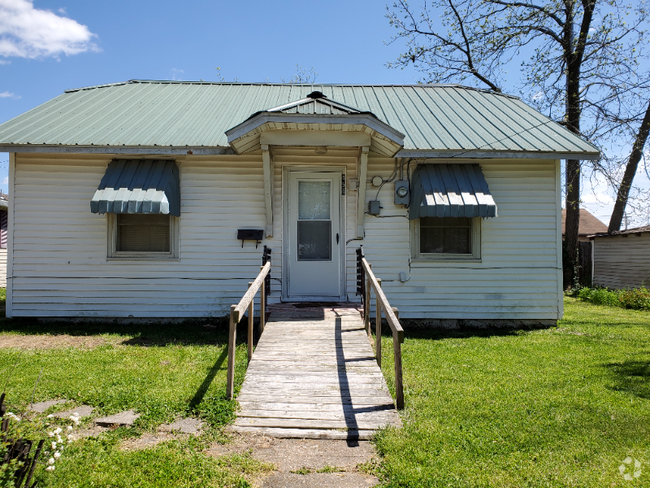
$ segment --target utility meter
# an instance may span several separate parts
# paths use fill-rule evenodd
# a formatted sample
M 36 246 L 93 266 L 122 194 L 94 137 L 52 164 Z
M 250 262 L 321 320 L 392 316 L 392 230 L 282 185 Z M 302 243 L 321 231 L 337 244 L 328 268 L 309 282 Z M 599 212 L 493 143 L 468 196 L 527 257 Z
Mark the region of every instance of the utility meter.
M 408 205 L 410 202 L 410 197 L 409 184 L 408 180 L 397 180 L 395 183 L 395 190 L 394 203 L 397 205 Z

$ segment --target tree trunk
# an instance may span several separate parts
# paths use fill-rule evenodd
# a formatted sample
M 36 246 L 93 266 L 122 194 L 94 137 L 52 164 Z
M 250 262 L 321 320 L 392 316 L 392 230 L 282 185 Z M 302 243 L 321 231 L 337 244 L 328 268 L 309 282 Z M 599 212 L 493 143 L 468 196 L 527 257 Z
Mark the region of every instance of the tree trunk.
M 632 149 L 621 184 L 618 191 L 617 197 L 611 217 L 608 229 L 608 233 L 619 231 L 627 202 L 631 186 L 638 167 L 638 164 L 642 156 L 644 147 L 650 131 L 650 100 L 645 115 Z
M 565 289 L 570 288 L 573 284 L 576 267 L 578 262 L 579 222 L 580 216 L 579 212 L 580 194 L 580 160 L 567 160 L 566 165 L 566 181 L 567 185 L 566 200 L 566 208 L 565 231 L 563 265 L 563 284 Z

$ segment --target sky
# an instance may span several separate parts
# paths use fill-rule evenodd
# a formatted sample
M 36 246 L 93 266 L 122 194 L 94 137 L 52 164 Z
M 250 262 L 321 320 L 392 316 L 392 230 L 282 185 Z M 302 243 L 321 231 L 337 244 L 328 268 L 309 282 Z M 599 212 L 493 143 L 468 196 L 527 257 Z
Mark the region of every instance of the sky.
M 0 0 L 0 124 L 61 94 L 67 89 L 138 79 L 273 82 L 289 81 L 297 72 L 297 65 L 308 73 L 314 71 L 318 83 L 415 84 L 421 76 L 414 70 L 388 69 L 386 63 L 394 61 L 404 47 L 403 43 L 388 43 L 395 32 L 385 17 L 385 2 L 373 0 L 332 0 L 320 3 L 290 0 L 187 1 L 161 0 L 113 0 L 106 2 L 83 0 Z M 587 190 L 583 199 L 590 211 L 607 224 L 614 198 L 598 180 L 594 191 Z M 8 155 L 0 152 L 0 189 L 7 193 Z

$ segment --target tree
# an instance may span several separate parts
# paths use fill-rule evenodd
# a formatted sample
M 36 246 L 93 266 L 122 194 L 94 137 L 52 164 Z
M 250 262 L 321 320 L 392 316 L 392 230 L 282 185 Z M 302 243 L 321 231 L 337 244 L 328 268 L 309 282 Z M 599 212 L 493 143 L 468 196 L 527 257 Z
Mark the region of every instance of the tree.
M 643 148 L 647 140 L 650 130 L 650 100 L 649 102 L 646 111 L 633 145 L 632 151 L 626 166 L 625 172 L 618 190 L 614 208 L 609 222 L 608 231 L 610 233 L 620 230 L 622 220 L 627 203 L 631 186 L 643 153 Z
M 387 18 L 398 31 L 393 41 L 406 40 L 408 50 L 389 66 L 404 67 L 411 64 L 425 74 L 424 82 L 465 82 L 499 92 L 506 83 L 507 69 L 519 61 L 520 74 L 519 87 L 521 96 L 539 110 L 566 126 L 569 130 L 590 140 L 614 134 L 620 127 L 615 117 L 624 110 L 627 96 L 645 84 L 637 76 L 639 61 L 645 54 L 638 50 L 644 46 L 644 27 L 647 17 L 644 0 L 628 6 L 623 0 L 539 0 L 538 4 L 531 0 L 435 0 L 416 11 L 404 0 L 398 0 L 388 11 Z M 581 161 L 566 160 L 566 178 L 565 283 L 570 285 L 577 262 Z M 439 14 L 439 20 L 433 17 L 433 13 Z

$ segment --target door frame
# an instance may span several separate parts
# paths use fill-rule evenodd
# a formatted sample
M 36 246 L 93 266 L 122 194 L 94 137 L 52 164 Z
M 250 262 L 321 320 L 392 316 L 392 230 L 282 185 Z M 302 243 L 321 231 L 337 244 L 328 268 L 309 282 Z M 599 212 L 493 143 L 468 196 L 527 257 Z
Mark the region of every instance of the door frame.
M 346 295 L 346 195 L 342 195 L 340 189 L 337 193 L 339 197 L 339 230 L 340 236 L 339 255 L 339 289 L 340 293 L 338 297 L 324 296 L 297 296 L 289 297 L 290 266 L 289 253 L 290 246 L 289 211 L 289 174 L 306 173 L 312 174 L 325 173 L 336 173 L 341 175 L 342 186 L 346 180 L 346 167 L 342 165 L 330 166 L 284 165 L 282 175 L 282 210 L 283 228 L 282 251 L 282 292 L 281 301 L 288 302 L 330 301 L 334 298 L 339 301 L 346 301 Z

